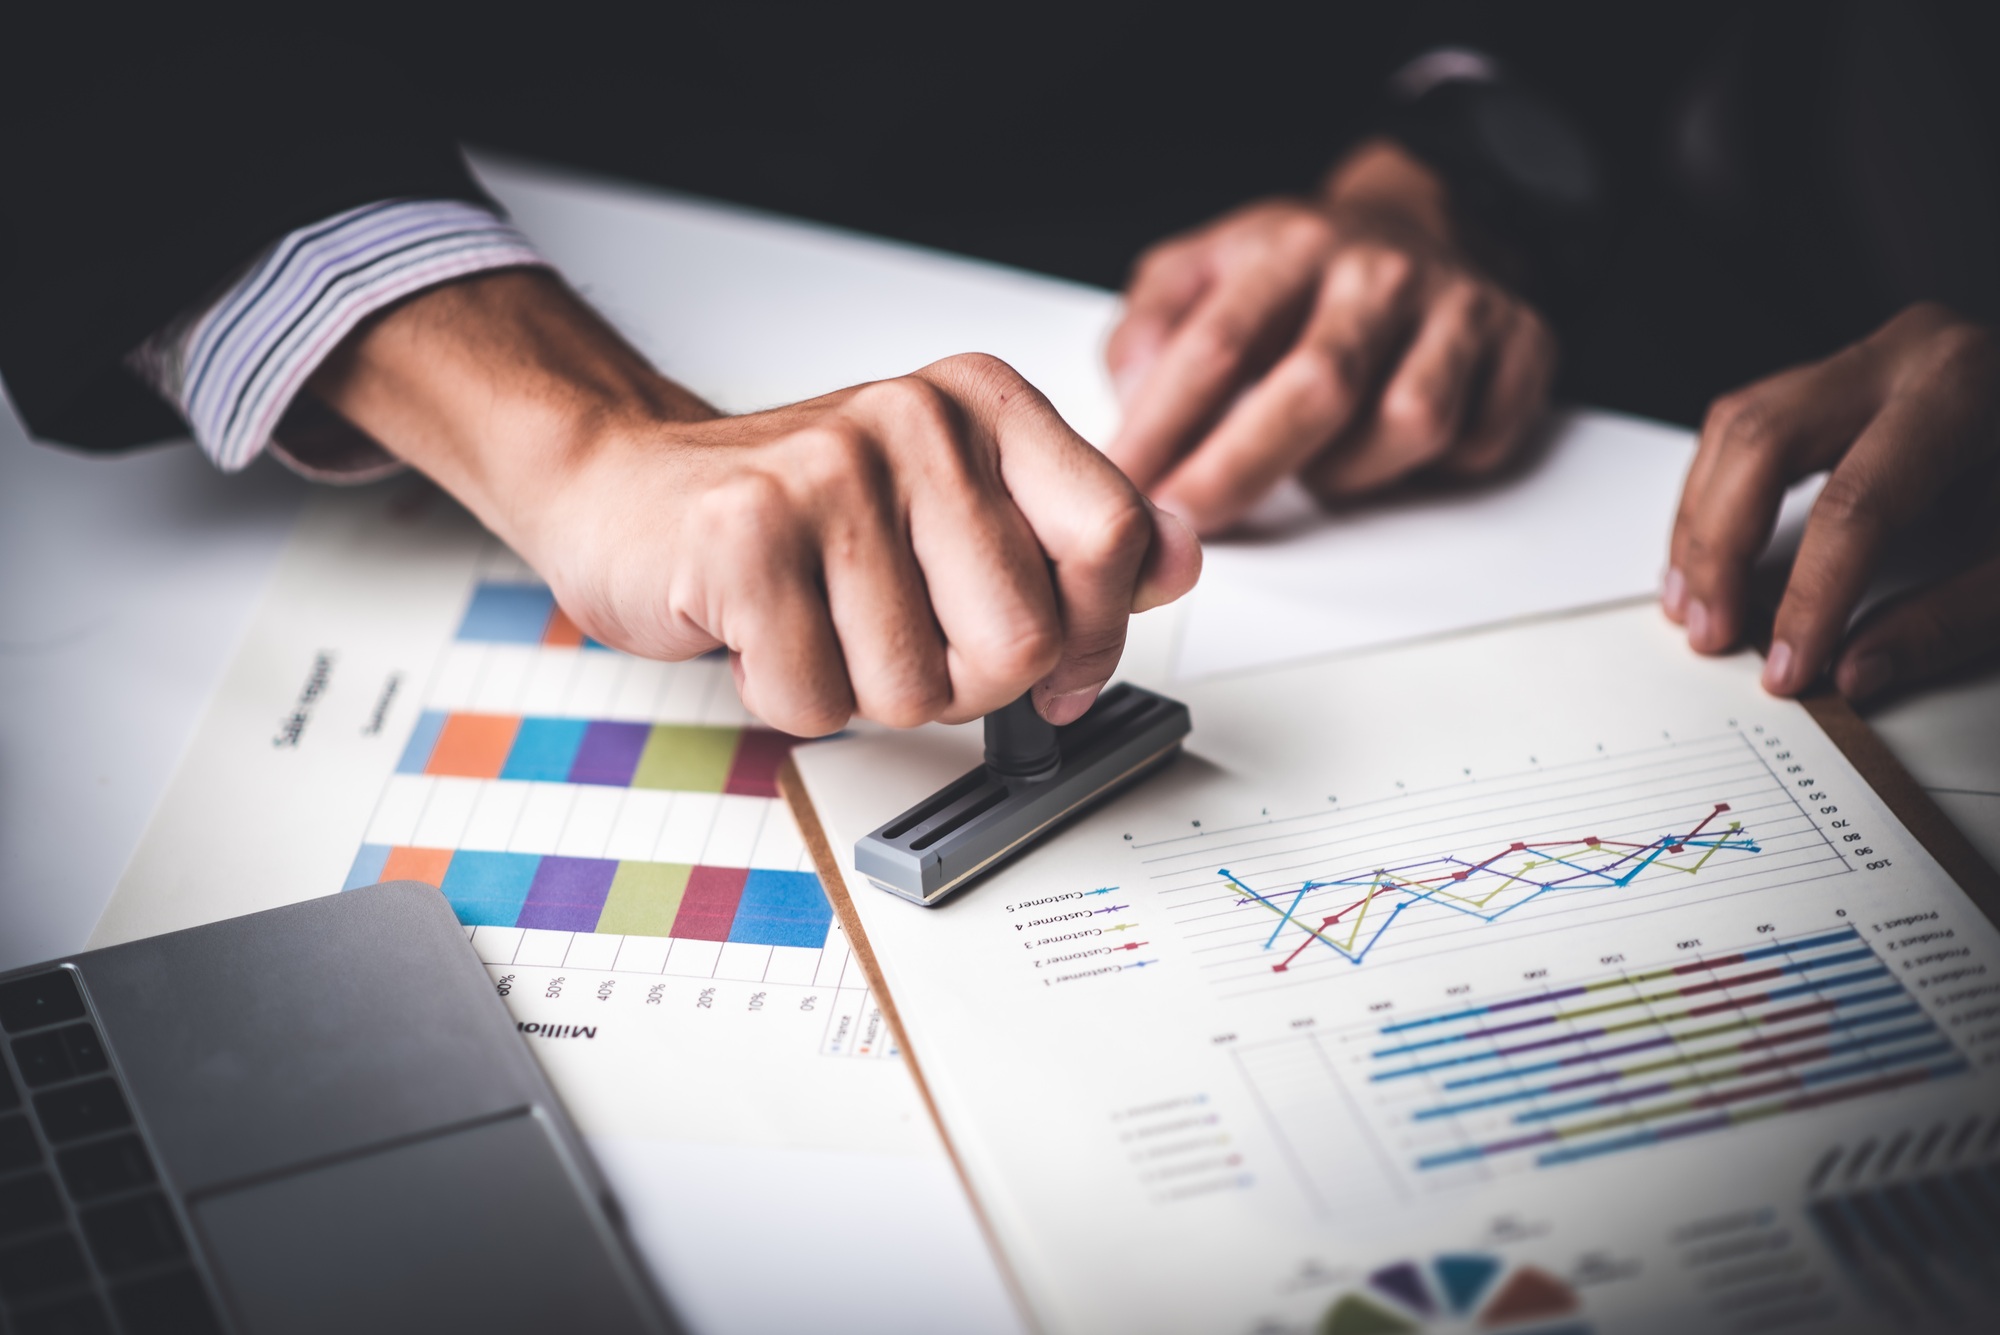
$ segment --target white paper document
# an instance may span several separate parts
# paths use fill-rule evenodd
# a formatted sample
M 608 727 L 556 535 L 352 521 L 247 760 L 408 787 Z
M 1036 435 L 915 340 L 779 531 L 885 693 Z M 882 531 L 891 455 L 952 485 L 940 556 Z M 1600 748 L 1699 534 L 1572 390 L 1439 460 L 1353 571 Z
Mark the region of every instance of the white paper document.
M 628 658 L 585 641 L 521 562 L 428 484 L 413 478 L 392 486 L 318 493 L 307 507 L 257 613 L 94 936 L 100 946 L 396 878 L 440 885 L 568 1110 L 595 1144 L 671 1300 L 705 1332 L 789 1329 L 809 1310 L 821 1329 L 925 1331 L 947 1320 L 980 1330 L 1012 1330 L 1015 1318 L 935 1132 L 772 782 L 790 739 L 757 726 L 741 709 L 725 659 L 666 664 Z M 913 1289 L 882 1282 L 876 1236 L 847 1225 L 886 1214 L 908 1222 L 895 1256 L 952 1281 Z
M 1188 756 L 937 909 L 918 908 L 846 874 L 849 893 L 942 1124 L 1037 1319 L 1048 1331 L 1275 1332 L 1823 1330 L 1943 1326 L 1997 1301 L 1970 1231 L 1994 1222 L 1989 1187 L 2000 1161 L 2000 936 L 1798 706 L 1760 692 L 1755 658 L 1698 659 L 1652 607 L 1615 609 L 1184 686 L 1195 724 Z M 840 739 L 794 753 L 834 858 L 849 869 L 854 839 L 978 762 L 970 729 Z
M 1206 544 L 1203 577 L 1183 612 L 1171 675 L 1184 679 L 1392 643 L 1643 595 L 1658 589 L 1681 484 L 1693 454 L 1694 436 L 1681 429 L 1598 411 L 1570 410 L 1552 419 L 1544 448 L 1531 467 L 1492 483 L 1451 491 L 1414 493 L 1328 515 L 1290 485 L 1260 509 L 1243 532 Z

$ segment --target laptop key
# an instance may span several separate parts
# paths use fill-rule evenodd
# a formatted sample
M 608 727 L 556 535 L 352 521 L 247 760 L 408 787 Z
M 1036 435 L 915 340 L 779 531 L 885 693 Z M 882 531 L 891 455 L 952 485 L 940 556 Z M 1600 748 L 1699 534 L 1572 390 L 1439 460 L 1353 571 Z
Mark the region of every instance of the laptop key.
M 78 1075 L 94 1074 L 106 1070 L 109 1064 L 101 1041 L 93 1025 L 86 1022 L 69 1025 L 60 1031 L 73 1068 Z
M 64 1222 L 65 1212 L 53 1178 L 47 1172 L 37 1172 L 30 1175 L 0 1181 L 0 1244 Z
M 0 1298 L 11 1304 L 23 1305 L 37 1298 L 84 1285 L 90 1277 L 82 1250 L 75 1238 L 65 1233 L 49 1235 L 26 1242 L 0 1247 Z
M 57 1154 L 57 1163 L 64 1183 L 75 1200 L 85 1202 L 153 1183 L 156 1177 L 149 1153 L 137 1136 L 125 1135 L 113 1139 L 65 1149 Z
M 0 1116 L 0 1172 L 8 1172 L 40 1161 L 42 1154 L 41 1147 L 27 1118 L 18 1116 Z
M 181 1270 L 126 1283 L 113 1289 L 113 1303 L 128 1335 L 220 1335 L 221 1328 L 207 1294 L 197 1275 L 190 1270 Z
M 132 1125 L 131 1115 L 116 1081 L 106 1076 L 84 1083 L 59 1088 L 34 1095 L 34 1105 L 49 1141 L 59 1144 Z
M 80 991 L 70 970 L 58 969 L 0 985 L 0 1027 L 9 1033 L 17 1033 L 83 1017 L 86 1009 Z
M 177 1223 L 163 1196 L 154 1191 L 139 1197 L 90 1208 L 82 1213 L 83 1229 L 100 1268 L 108 1274 L 115 1275 L 178 1258 L 186 1253 Z
M 12 1045 L 15 1059 L 25 1082 L 30 1088 L 36 1088 L 70 1078 L 76 1073 L 61 1031 L 47 1031 L 14 1040 Z
M 108 1313 L 99 1299 L 92 1294 L 78 1294 L 16 1313 L 13 1318 L 13 1335 L 111 1335 L 112 1327 Z
M 9 1112 L 20 1105 L 20 1094 L 4 1063 L 0 1063 L 0 1113 Z

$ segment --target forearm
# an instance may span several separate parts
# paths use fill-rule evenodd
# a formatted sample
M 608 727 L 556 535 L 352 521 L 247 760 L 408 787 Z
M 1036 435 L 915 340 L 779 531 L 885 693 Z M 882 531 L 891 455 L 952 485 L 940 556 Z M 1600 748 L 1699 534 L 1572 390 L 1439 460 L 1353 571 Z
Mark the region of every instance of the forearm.
M 531 558 L 543 547 L 540 525 L 551 509 L 546 503 L 604 441 L 666 423 L 715 417 L 715 409 L 660 374 L 551 273 L 540 270 L 506 270 L 431 289 L 383 313 L 349 337 L 313 376 L 309 391 L 397 456 L 433 478 L 502 538 Z

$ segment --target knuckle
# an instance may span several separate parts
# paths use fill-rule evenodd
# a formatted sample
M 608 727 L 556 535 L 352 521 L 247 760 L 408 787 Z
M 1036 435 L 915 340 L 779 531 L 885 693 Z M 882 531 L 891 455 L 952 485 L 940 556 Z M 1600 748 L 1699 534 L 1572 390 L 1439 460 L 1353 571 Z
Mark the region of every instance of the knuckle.
M 1027 386 L 1027 382 L 1009 363 L 997 356 L 981 352 L 968 352 L 947 358 L 937 365 L 949 372 L 954 379 L 973 390 L 1004 398 L 1010 397 Z M 949 403 L 949 397 L 928 382 L 920 381 L 927 387 L 938 393 L 941 399 Z
M 800 434 L 792 463 L 801 486 L 810 494 L 852 503 L 877 490 L 883 464 L 870 434 L 855 424 L 842 422 L 820 426 Z
M 1331 224 L 1322 216 L 1311 209 L 1288 210 L 1274 228 L 1272 240 L 1277 248 L 1295 254 L 1310 254 L 1323 249 L 1332 237 Z
M 1150 545 L 1153 528 L 1152 516 L 1136 494 L 1127 489 L 1097 508 L 1076 545 L 1076 559 L 1089 568 L 1113 567 L 1126 564 L 1136 565 Z
M 707 491 L 699 502 L 700 513 L 707 522 L 704 526 L 711 537 L 719 539 L 757 540 L 771 537 L 784 528 L 791 517 L 791 503 L 784 487 L 777 479 L 762 471 L 746 470 L 721 481 Z
M 1428 386 L 1397 383 L 1384 396 L 1380 410 L 1384 423 L 1393 435 L 1405 441 L 1431 447 L 1442 447 L 1447 429 L 1445 410 L 1436 393 Z
M 1364 248 L 1359 257 L 1371 286 L 1396 293 L 1410 286 L 1417 276 L 1417 263 L 1409 253 L 1399 248 L 1383 245 L 1372 245 Z
M 1252 341 L 1253 332 L 1246 321 L 1236 318 L 1213 316 L 1200 322 L 1188 332 L 1185 352 L 1197 375 L 1206 378 L 1225 378 L 1233 374 L 1246 358 Z
M 1767 452 L 1777 447 L 1777 424 L 1772 411 L 1761 395 L 1739 391 L 1721 397 L 1711 406 L 1704 425 L 1703 436 L 1711 436 L 1723 448 L 1739 452 Z
M 1960 373 L 1990 374 L 1997 359 L 1994 335 L 1984 327 L 1955 318 L 1935 335 L 1933 341 L 1938 362 L 1948 371 Z
M 1883 521 L 1882 506 L 1876 493 L 1864 480 L 1836 471 L 1826 482 L 1811 509 L 1812 523 L 1848 530 L 1867 530 L 1879 527 Z
M 1283 377 L 1281 387 L 1301 418 L 1317 423 L 1327 423 L 1337 419 L 1345 405 L 1352 403 L 1358 393 L 1358 381 L 1361 373 L 1357 354 L 1347 347 L 1312 347 L 1300 349 L 1277 374 Z
M 1012 625 L 996 628 L 989 643 L 981 647 L 981 661 L 992 676 L 1023 686 L 1045 675 L 1059 659 L 1063 646 L 1062 632 L 1051 616 L 1030 615 L 1018 618 Z

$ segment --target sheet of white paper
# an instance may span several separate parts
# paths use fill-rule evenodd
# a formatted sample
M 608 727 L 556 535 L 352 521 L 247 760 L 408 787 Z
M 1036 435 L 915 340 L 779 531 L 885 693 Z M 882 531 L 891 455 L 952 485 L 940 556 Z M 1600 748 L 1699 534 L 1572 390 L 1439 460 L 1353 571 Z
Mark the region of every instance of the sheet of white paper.
M 619 1149 L 605 1165 L 670 1291 L 685 1279 L 701 1331 L 762 1331 L 805 1299 L 780 1287 L 732 1302 L 749 1268 L 718 1269 L 717 1252 L 813 1282 L 821 1329 L 869 1331 L 893 1308 L 910 1329 L 1010 1329 L 1016 1320 L 961 1193 L 928 1117 L 770 780 L 786 739 L 748 725 L 724 660 L 655 664 L 583 644 L 521 562 L 426 483 L 416 480 L 314 495 L 92 941 L 99 946 L 395 878 L 439 883 L 567 1108 L 587 1134 Z M 949 1300 L 935 1287 L 885 1292 L 880 1275 L 854 1258 L 892 1238 L 818 1237 L 843 1225 L 830 1199 L 859 1181 L 871 1183 L 846 1213 L 895 1215 L 926 1238 L 928 1263 L 963 1282 Z M 716 1209 L 716 1166 L 727 1161 L 742 1179 L 737 1211 Z
M 1396 642 L 1642 595 L 1659 587 L 1676 501 L 1694 446 L 1691 432 L 1599 411 L 1569 411 L 1556 418 L 1544 453 L 1531 469 L 1493 484 L 1453 493 L 1412 495 L 1330 516 L 1319 512 L 1301 491 L 1289 488 L 1260 510 L 1247 533 L 1207 544 L 1204 574 L 1183 615 L 1174 676 L 1184 679 Z
M 1476 1325 L 1651 1332 L 1730 1327 L 1784 1274 L 1786 1319 L 1810 1330 L 1883 1330 L 1906 1297 L 1880 1289 L 1903 1244 L 1869 1237 L 1848 1257 L 1838 1221 L 1968 1164 L 2000 1160 L 1999 936 L 1797 705 L 1761 693 L 1754 654 L 1715 661 L 1690 655 L 1652 607 L 1609 610 L 1188 684 L 1192 755 L 935 910 L 845 879 L 949 1138 L 1044 1329 L 1413 1331 L 1441 1310 Z M 913 737 L 855 737 L 803 748 L 795 755 L 837 858 L 881 817 L 961 772 L 977 755 L 970 730 L 932 729 Z M 1916 1312 L 1943 1320 L 1980 1277 L 1939 1251 Z

